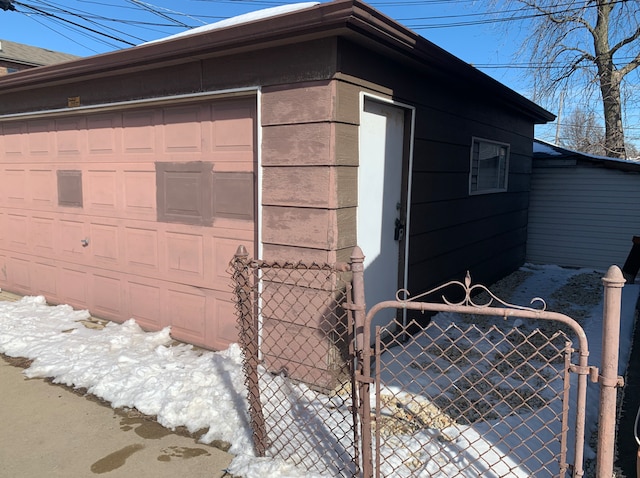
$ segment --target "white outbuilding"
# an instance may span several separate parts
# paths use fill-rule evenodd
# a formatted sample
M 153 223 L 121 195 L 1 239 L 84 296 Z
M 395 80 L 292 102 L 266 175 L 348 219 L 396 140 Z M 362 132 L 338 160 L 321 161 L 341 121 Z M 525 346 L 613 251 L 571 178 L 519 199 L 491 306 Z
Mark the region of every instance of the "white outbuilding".
M 527 242 L 527 262 L 542 264 L 556 264 L 569 267 L 586 267 L 605 270 L 613 263 L 622 267 L 631 250 L 634 236 L 640 236 L 640 162 L 591 155 L 562 148 L 539 140 L 534 140 Z

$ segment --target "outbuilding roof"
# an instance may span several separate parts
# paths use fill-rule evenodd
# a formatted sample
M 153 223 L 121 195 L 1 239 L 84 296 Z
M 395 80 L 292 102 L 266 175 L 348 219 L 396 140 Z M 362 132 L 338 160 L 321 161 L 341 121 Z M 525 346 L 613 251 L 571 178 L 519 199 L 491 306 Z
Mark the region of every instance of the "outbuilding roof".
M 534 166 L 570 167 L 575 166 L 580 162 L 584 162 L 610 169 L 615 169 L 623 171 L 640 172 L 640 161 L 628 160 L 601 156 L 575 151 L 552 144 L 539 139 L 534 139 L 533 154 Z
M 254 20 L 234 22 L 222 27 L 117 51 L 7 76 L 0 79 L 0 88 L 5 92 L 22 90 L 47 84 L 48 86 L 86 79 L 146 70 L 152 67 L 173 66 L 190 61 L 257 50 L 328 37 L 342 37 L 433 76 L 444 78 L 448 84 L 494 98 L 497 103 L 515 110 L 535 123 L 547 123 L 556 117 L 551 113 L 368 5 L 360 0 L 335 0 L 263 18 L 259 16 Z
M 78 56 L 14 42 L 2 39 L 0 42 L 0 60 L 8 61 L 25 65 L 34 66 L 43 66 L 56 64 L 82 58 Z

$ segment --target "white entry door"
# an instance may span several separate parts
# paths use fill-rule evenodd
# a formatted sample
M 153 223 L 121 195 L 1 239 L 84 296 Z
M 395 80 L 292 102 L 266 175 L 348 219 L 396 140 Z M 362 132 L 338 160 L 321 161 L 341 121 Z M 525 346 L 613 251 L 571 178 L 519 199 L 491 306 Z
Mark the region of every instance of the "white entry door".
M 394 299 L 397 290 L 404 287 L 404 265 L 400 271 L 400 249 L 405 243 L 406 227 L 402 201 L 403 168 L 407 166 L 405 146 L 405 117 L 406 109 L 365 97 L 361 114 L 359 137 L 358 199 L 357 230 L 358 243 L 365 256 L 364 267 L 365 295 L 367 310 L 380 301 Z M 388 309 L 377 314 L 374 320 L 374 325 L 385 324 L 397 316 L 395 309 Z

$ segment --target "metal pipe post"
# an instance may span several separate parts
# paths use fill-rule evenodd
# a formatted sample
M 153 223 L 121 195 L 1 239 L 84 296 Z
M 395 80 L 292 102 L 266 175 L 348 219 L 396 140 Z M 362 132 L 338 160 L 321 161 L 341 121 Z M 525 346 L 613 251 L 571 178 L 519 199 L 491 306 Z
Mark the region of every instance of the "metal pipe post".
M 370 376 L 370 342 L 365 330 L 365 313 L 366 309 L 364 283 L 364 255 L 360 247 L 356 246 L 353 251 L 351 257 L 353 307 L 355 327 L 355 351 L 358 362 L 357 374 L 359 383 L 358 392 L 361 427 L 362 447 L 362 471 L 365 478 L 373 477 L 371 435 L 370 392 L 370 384 L 367 380 Z
M 620 384 L 618 372 L 619 343 L 622 289 L 625 282 L 622 272 L 618 266 L 611 266 L 602 280 L 604 285 L 603 327 L 602 338 L 602 353 L 599 379 L 600 387 L 599 422 L 596 473 L 597 478 L 611 478 L 613 474 L 616 417 L 616 402 L 617 388 Z

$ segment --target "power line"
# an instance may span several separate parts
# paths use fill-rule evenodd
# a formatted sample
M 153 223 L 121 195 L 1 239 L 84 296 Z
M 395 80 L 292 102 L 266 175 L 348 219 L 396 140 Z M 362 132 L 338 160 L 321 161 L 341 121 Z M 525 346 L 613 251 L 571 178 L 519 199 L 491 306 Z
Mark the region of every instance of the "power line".
M 185 13 L 165 8 L 140 0 L 111 1 L 107 0 L 75 0 L 80 3 L 96 5 L 119 10 L 119 14 L 112 16 L 100 15 L 87 11 L 41 0 L 34 0 L 30 2 L 14 2 L 29 13 L 36 14 L 59 25 L 63 23 L 82 31 L 91 38 L 100 38 L 130 46 L 147 40 L 146 35 L 136 34 L 131 30 L 125 31 L 111 26 L 117 24 L 153 31 L 170 28 L 194 28 L 193 22 L 206 23 L 211 20 L 219 20 L 228 17 Z M 423 30 L 474 26 L 494 23 L 524 21 L 547 15 L 531 7 L 517 10 L 505 10 L 489 12 L 406 18 L 398 20 L 415 30 Z M 485 63 L 472 65 L 480 69 L 512 69 L 559 68 L 566 67 L 561 63 L 523 63 Z M 388 1 L 370 2 L 376 6 L 411 7 L 423 6 L 428 7 L 450 4 L 450 0 L 399 0 L 394 2 Z M 196 2 L 213 4 L 274 5 L 281 5 L 289 2 L 270 0 L 191 0 Z M 570 7 L 571 3 L 561 3 L 554 6 L 559 13 L 563 14 L 583 7 Z M 133 18 L 127 12 L 146 13 L 164 21 Z M 458 21 L 424 23 L 425 20 L 462 20 Z M 474 0 L 458 0 L 456 4 Z M 614 0 L 614 3 L 621 3 L 626 0 Z M 500 15 L 496 18 L 486 18 L 492 16 Z M 619 56 L 616 61 L 624 61 Z M 35 6 L 34 2 L 44 6 Z
M 19 6 L 28 9 L 35 13 L 39 14 L 52 18 L 61 22 L 67 23 L 74 26 L 91 32 L 101 37 L 105 37 L 119 42 L 124 43 L 130 46 L 135 46 L 135 44 L 123 39 L 95 29 L 90 27 L 68 19 L 64 18 L 52 13 L 47 12 L 39 8 L 17 1 L 13 2 Z

